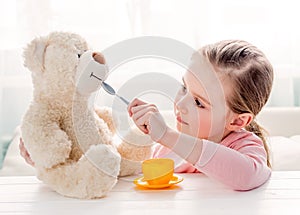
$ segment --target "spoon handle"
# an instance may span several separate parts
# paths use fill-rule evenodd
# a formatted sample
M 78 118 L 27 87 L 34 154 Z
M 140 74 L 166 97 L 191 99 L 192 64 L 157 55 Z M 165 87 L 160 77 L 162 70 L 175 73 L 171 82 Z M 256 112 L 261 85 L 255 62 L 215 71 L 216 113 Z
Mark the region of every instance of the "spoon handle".
M 130 102 L 121 96 L 120 96 L 117 94 L 115 95 L 127 105 L 129 105 Z

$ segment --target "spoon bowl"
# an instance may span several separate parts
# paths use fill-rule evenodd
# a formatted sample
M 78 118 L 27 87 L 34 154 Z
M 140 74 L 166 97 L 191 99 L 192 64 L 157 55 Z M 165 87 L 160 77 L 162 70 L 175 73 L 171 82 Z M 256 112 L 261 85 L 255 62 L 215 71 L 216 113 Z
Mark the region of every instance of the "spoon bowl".
M 127 105 L 129 105 L 130 102 L 121 96 L 117 94 L 113 87 L 112 87 L 101 79 L 102 78 L 97 77 L 93 72 L 90 75 L 90 77 L 93 77 L 99 80 L 100 81 L 103 88 L 106 92 L 112 95 L 116 96 Z
M 121 96 L 117 94 L 113 88 L 108 84 L 106 82 L 102 81 L 102 86 L 105 91 L 110 94 L 113 95 L 117 96 L 120 100 L 121 100 L 127 105 L 129 105 L 130 102 Z

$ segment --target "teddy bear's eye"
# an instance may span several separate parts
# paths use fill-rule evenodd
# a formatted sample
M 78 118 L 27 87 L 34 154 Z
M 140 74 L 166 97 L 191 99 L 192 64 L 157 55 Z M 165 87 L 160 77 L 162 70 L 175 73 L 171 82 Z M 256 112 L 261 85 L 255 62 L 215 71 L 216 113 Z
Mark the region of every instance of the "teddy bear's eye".
M 81 54 L 77 54 L 78 58 L 82 57 L 81 56 Z

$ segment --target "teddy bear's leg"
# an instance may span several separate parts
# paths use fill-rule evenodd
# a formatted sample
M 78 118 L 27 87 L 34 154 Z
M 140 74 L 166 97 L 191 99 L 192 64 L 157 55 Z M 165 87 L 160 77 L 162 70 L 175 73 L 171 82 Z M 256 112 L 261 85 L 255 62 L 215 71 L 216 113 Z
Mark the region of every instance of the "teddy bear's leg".
M 122 142 L 117 146 L 118 151 L 120 154 L 122 158 L 121 165 L 120 176 L 124 176 L 129 175 L 136 174 L 141 172 L 141 162 L 144 160 L 151 158 L 152 153 L 152 149 L 153 143 L 149 136 L 142 133 L 137 129 L 131 129 L 127 134 L 125 137 L 121 138 Z
M 52 187 L 56 191 L 64 196 L 88 199 L 96 198 L 100 198 L 104 196 L 113 188 L 116 183 L 120 168 L 120 156 L 116 150 L 112 146 L 101 144 L 92 146 L 90 148 L 86 153 L 78 162 L 70 161 L 63 165 L 59 165 L 54 168 L 40 170 L 38 177 Z

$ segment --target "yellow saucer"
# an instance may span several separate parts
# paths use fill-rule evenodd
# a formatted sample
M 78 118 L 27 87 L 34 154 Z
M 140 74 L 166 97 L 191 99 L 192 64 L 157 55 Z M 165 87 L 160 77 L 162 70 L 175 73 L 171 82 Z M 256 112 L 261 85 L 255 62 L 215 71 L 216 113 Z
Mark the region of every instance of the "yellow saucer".
M 147 188 L 156 189 L 166 188 L 178 183 L 179 183 L 184 180 L 183 179 L 183 178 L 177 175 L 173 175 L 173 176 L 169 183 L 165 184 L 155 185 L 151 185 L 146 182 L 148 181 L 145 181 L 143 176 L 135 179 L 133 182 L 135 184 L 139 186 Z

